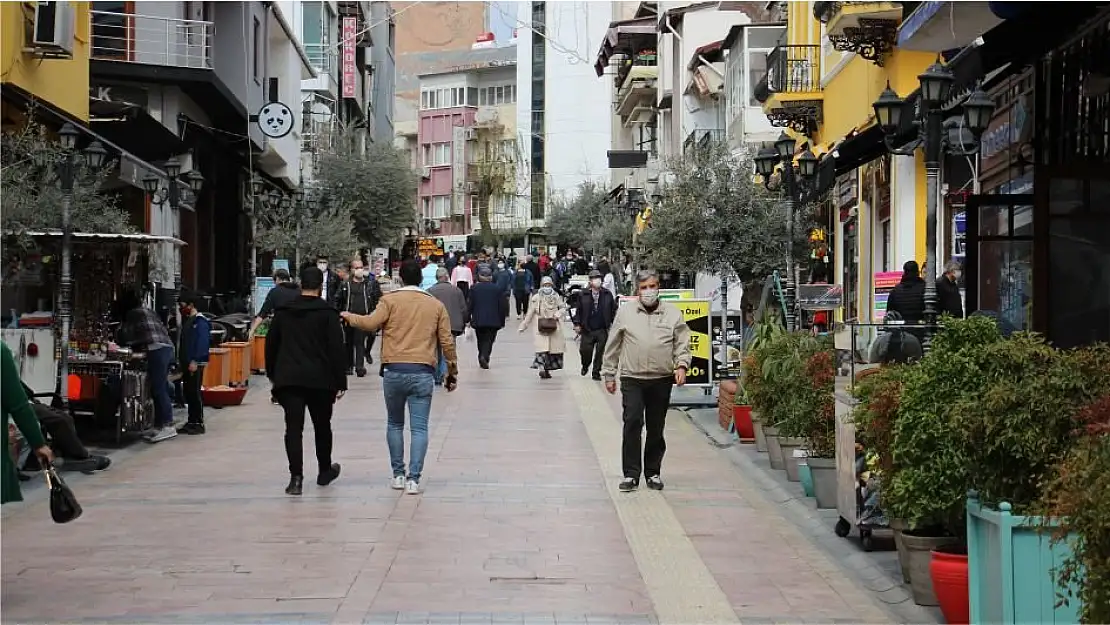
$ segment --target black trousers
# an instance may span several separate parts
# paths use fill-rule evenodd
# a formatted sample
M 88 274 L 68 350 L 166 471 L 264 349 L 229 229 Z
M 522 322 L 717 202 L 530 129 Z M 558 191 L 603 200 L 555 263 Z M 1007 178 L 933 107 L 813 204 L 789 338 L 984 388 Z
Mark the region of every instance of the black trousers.
M 203 424 L 204 422 L 203 399 L 201 391 L 202 382 L 205 370 L 204 365 L 198 364 L 197 368 L 195 372 L 190 372 L 186 364 L 182 371 L 182 385 L 184 400 L 188 408 L 188 422 L 192 423 Z
M 642 475 L 649 477 L 660 475 L 662 462 L 666 449 L 664 437 L 665 421 L 674 381 L 672 376 L 652 379 L 621 378 L 623 421 L 622 463 L 624 476 L 637 479 Z M 646 427 L 646 439 L 643 446 L 641 463 L 641 432 Z
M 369 363 L 373 362 L 371 353 L 374 345 L 377 333 L 375 332 L 367 332 L 363 331 L 365 335 L 365 350 L 364 354 L 365 360 Z
M 350 326 L 344 326 L 345 340 L 348 359 L 347 364 L 348 369 L 356 369 L 360 371 L 365 371 L 366 366 L 365 359 L 366 339 L 364 331 Z
M 590 330 L 583 329 L 580 339 L 580 344 L 579 348 L 583 370 L 590 368 L 592 362 L 592 372 L 595 374 L 600 374 L 603 358 L 604 349 L 608 339 L 608 329 Z
M 291 476 L 303 476 L 303 433 L 305 421 L 305 410 L 309 412 L 314 430 L 316 454 L 320 473 L 330 471 L 333 442 L 331 423 L 336 393 L 330 390 L 293 387 L 280 388 L 276 393 L 279 402 L 284 409 L 286 426 L 284 440 Z
M 527 291 L 523 290 L 515 290 L 514 293 L 516 312 L 518 316 L 527 313 L 529 300 L 529 295 Z
M 488 362 L 491 356 L 493 347 L 499 328 L 476 328 L 475 331 L 478 350 L 478 357 L 480 361 Z
M 77 435 L 73 418 L 67 410 L 52 408 L 44 404 L 31 404 L 43 430 L 50 436 L 51 445 L 60 456 L 68 460 L 84 460 L 89 458 L 90 454 Z M 36 457 L 32 454 L 32 458 Z

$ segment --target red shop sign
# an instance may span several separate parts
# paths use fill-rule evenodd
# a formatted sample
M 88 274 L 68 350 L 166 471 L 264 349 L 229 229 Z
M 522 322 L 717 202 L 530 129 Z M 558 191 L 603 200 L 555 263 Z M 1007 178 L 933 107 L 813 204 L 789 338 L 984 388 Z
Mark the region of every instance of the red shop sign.
M 357 35 L 357 17 L 342 17 L 341 36 L 341 50 L 342 58 L 341 62 L 342 76 L 342 98 L 355 98 L 356 74 L 356 47 L 355 42 Z

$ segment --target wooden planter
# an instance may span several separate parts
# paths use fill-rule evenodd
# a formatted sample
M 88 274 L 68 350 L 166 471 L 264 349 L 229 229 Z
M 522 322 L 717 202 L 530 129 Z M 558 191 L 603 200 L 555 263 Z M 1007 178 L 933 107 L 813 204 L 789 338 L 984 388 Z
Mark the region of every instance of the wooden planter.
M 251 341 L 250 358 L 250 367 L 252 372 L 263 374 L 265 373 L 265 353 L 266 337 L 262 336 L 254 336 Z
M 230 350 L 225 348 L 211 348 L 209 351 L 209 360 L 208 364 L 205 368 L 202 382 L 202 386 L 207 388 L 219 386 L 228 386 L 231 378 L 231 369 Z
M 1060 624 L 1079 622 L 1080 601 L 1074 597 L 1065 605 L 1056 607 L 1057 593 L 1062 590 L 1057 586 L 1054 572 L 1072 552 L 1066 542 L 1053 544 L 1051 534 L 1040 529 L 1043 522 L 1040 517 L 1012 515 L 1010 503 L 1001 503 L 997 510 L 982 506 L 976 494 L 970 492 L 967 502 L 967 526 L 970 622 L 1011 624 L 1028 623 Z
M 246 386 L 249 382 L 252 367 L 251 356 L 251 344 L 247 342 L 225 342 L 219 346 L 229 351 L 229 385 L 233 387 Z

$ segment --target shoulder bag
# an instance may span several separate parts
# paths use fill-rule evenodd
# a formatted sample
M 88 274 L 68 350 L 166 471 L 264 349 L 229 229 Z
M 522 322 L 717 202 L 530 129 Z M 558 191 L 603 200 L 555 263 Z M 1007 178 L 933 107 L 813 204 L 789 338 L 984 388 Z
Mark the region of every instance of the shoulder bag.
M 54 522 L 61 524 L 67 523 L 80 517 L 83 511 L 72 490 L 58 474 L 53 467 L 45 467 L 44 474 L 50 493 L 50 513 Z
M 542 317 L 537 319 L 537 328 L 540 334 L 547 335 L 553 334 L 558 328 L 559 320 L 555 318 L 546 318 Z

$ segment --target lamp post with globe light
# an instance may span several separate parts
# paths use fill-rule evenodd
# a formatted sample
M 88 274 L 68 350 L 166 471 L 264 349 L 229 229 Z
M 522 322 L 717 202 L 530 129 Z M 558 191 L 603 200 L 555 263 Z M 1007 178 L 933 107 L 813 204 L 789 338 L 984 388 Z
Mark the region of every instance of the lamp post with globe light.
M 104 165 L 107 153 L 100 141 L 94 141 L 84 150 L 77 150 L 76 145 L 81 133 L 72 123 L 67 122 L 58 132 L 62 151 L 61 158 L 54 163 L 62 192 L 62 212 L 61 216 L 62 246 L 59 286 L 58 308 L 61 354 L 57 385 L 63 405 L 68 405 L 69 347 L 72 324 L 72 227 L 71 218 L 74 186 L 79 167 L 83 166 L 91 170 L 97 170 Z
M 961 102 L 963 113 L 955 137 L 943 131 L 945 111 L 955 79 L 951 71 L 940 63 L 939 59 L 919 76 L 920 88 L 920 103 L 914 112 L 915 117 L 911 123 L 917 127 L 918 137 L 901 147 L 891 144 L 902 128 L 906 102 L 888 85 L 873 105 L 878 123 L 884 134 L 884 142 L 890 154 L 913 156 L 918 148 L 924 149 L 927 201 L 926 232 L 925 294 L 924 299 L 926 329 L 923 350 L 928 351 L 935 333 L 939 304 L 936 288 L 937 274 L 937 231 L 940 165 L 941 157 L 946 153 L 959 156 L 969 156 L 978 152 L 981 136 L 986 129 L 995 108 L 993 100 L 978 87 Z M 971 133 L 973 141 L 969 145 L 964 142 L 962 131 L 965 127 Z
M 765 187 L 772 190 L 782 189 L 788 224 L 788 236 L 786 252 L 786 281 L 783 287 L 783 295 L 786 312 L 786 323 L 788 331 L 795 331 L 797 324 L 797 318 L 795 300 L 795 265 L 794 250 L 795 228 L 795 209 L 797 204 L 801 202 L 803 192 L 809 189 L 816 176 L 819 161 L 815 155 L 808 149 L 797 157 L 797 163 L 794 162 L 796 140 L 783 132 L 774 143 L 774 147 L 765 146 L 755 157 L 756 171 L 762 176 Z M 781 183 L 776 187 L 772 182 L 772 175 L 781 164 Z

